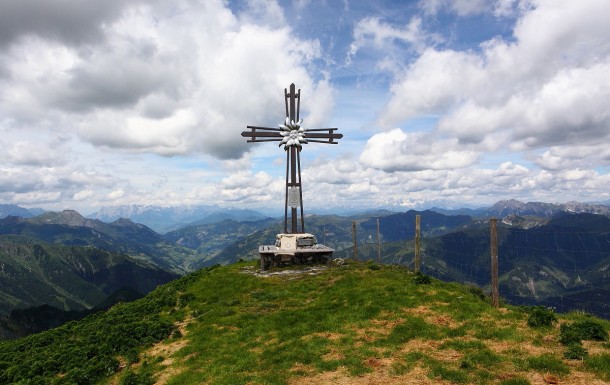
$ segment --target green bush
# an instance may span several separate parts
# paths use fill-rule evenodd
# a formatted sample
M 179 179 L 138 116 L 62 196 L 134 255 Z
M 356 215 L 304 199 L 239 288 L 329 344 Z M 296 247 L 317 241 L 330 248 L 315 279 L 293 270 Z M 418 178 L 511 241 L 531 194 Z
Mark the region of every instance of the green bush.
M 552 326 L 556 321 L 557 323 L 557 318 L 553 310 L 548 308 L 540 307 L 535 307 L 531 312 L 528 318 L 527 323 L 530 327 L 541 327 Z
M 142 373 L 137 373 L 131 370 L 127 370 L 121 378 L 119 385 L 153 385 L 154 381 L 150 373 L 146 371 Z
M 602 324 L 598 322 L 590 320 L 586 320 L 588 321 L 577 322 L 572 325 L 577 329 L 583 340 L 608 341 L 608 334 Z
M 564 354 L 563 353 L 564 358 L 569 359 L 578 360 L 582 360 L 586 357 L 588 356 L 588 351 L 580 344 L 570 344 Z
M 119 304 L 106 311 L 90 315 L 78 322 L 69 322 L 57 328 L 12 341 L 1 341 L 0 346 L 0 384 L 27 384 L 84 385 L 97 383 L 102 378 L 111 375 L 119 370 L 118 358 L 123 356 L 130 365 L 139 361 L 138 352 L 144 348 L 169 337 L 177 329 L 173 326 L 178 318 L 178 313 L 172 315 L 171 311 L 177 304 L 177 298 L 181 295 L 177 288 L 184 288 L 189 281 L 209 272 L 213 268 L 208 268 L 158 288 L 142 299 L 126 304 Z M 151 384 L 150 374 L 139 373 L 125 374 L 124 385 L 133 383 L 138 385 Z M 191 296 L 183 295 L 181 305 L 186 305 Z
M 580 344 L 582 340 L 587 340 L 608 341 L 608 334 L 601 323 L 590 320 L 575 322 L 571 324 L 562 324 L 560 327 L 560 342 L 567 346 L 574 344 Z
M 582 340 L 578 331 L 574 328 L 567 324 L 561 324 L 560 329 L 560 343 L 566 346 L 575 345 L 573 344 L 580 345 Z
M 483 290 L 479 287 L 471 285 L 467 286 L 468 293 L 469 292 L 474 295 L 480 299 L 484 301 L 487 300 L 487 296 Z
M 413 279 L 413 283 L 417 285 L 427 284 L 431 284 L 431 280 L 430 276 L 419 273 L 417 273 Z
M 367 265 L 367 267 L 371 270 L 380 270 L 380 266 L 377 264 L 373 262 L 369 262 Z

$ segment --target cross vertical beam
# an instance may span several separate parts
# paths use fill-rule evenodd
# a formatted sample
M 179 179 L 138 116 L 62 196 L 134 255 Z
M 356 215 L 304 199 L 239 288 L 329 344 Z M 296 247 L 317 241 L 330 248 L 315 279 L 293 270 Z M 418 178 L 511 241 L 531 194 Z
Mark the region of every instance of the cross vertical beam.
M 301 213 L 301 232 L 304 232 L 303 204 L 302 197 L 300 162 L 300 158 L 299 153 L 301 149 L 296 146 L 290 146 L 289 151 L 290 179 L 286 181 L 287 186 L 293 189 L 298 189 Z M 286 105 L 288 114 L 287 115 L 291 122 L 296 122 L 299 118 L 299 112 L 297 106 L 300 106 L 300 91 L 296 92 L 294 83 L 290 85 L 290 92 L 285 88 Z M 291 229 L 290 233 L 299 233 L 298 224 L 298 215 L 297 208 L 293 205 L 291 208 Z M 286 200 L 286 208 L 285 213 L 287 210 L 288 200 Z M 285 225 L 284 233 L 288 232 Z

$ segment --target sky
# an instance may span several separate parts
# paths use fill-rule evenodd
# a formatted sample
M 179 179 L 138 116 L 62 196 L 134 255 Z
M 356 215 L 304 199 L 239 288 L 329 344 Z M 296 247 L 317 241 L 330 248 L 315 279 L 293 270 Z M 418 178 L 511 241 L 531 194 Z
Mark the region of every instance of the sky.
M 305 128 L 337 127 L 344 136 L 337 145 L 306 143 L 301 153 L 304 211 L 309 212 L 357 208 L 481 207 L 506 199 L 553 202 L 610 200 L 610 29 L 608 0 L 471 0 L 356 1 L 344 0 L 181 0 L 171 1 L 145 0 L 0 0 L 0 193 L 0 203 L 55 210 L 74 209 L 90 214 L 102 207 L 131 204 L 164 206 L 211 205 L 283 212 L 286 154 L 276 143 L 248 143 L 240 134 L 249 125 L 276 127 L 284 121 L 284 90 L 293 82 L 301 91 L 301 115 Z

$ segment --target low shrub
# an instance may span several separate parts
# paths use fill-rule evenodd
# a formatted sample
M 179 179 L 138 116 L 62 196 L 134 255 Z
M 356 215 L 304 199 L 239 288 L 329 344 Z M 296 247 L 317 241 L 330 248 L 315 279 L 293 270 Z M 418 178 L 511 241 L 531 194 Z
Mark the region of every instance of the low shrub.
M 563 355 L 565 359 L 579 360 L 583 360 L 584 358 L 588 356 L 588 351 L 580 344 L 572 344 L 567 347 L 567 349 Z
M 381 267 L 377 264 L 373 262 L 371 262 L 367 264 L 367 267 L 371 270 L 380 270 Z
M 552 326 L 556 321 L 557 323 L 557 318 L 553 310 L 548 308 L 543 307 L 535 307 L 531 312 L 528 318 L 527 323 L 530 327 L 543 327 Z
M 608 341 L 608 333 L 600 322 L 589 320 L 573 322 L 572 324 L 562 324 L 560 327 L 560 342 L 567 346 L 574 344 L 580 344 L 582 340 Z
M 582 340 L 578 331 L 574 328 L 567 324 L 561 324 L 560 329 L 560 343 L 566 346 L 575 345 L 573 344 L 580 345 Z
M 467 286 L 468 293 L 469 292 L 474 295 L 480 299 L 484 301 L 487 300 L 487 296 L 483 290 L 479 287 L 471 285 Z
M 417 273 L 413 279 L 414 284 L 418 285 L 427 284 L 431 284 L 431 280 L 430 276 L 419 273 Z

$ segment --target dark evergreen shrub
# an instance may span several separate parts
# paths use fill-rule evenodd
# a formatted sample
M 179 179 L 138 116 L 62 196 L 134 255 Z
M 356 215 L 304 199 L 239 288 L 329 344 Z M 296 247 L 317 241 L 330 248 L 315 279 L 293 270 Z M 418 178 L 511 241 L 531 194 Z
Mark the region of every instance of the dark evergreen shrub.
M 582 360 L 588 356 L 588 351 L 580 344 L 570 344 L 572 345 L 568 345 L 567 349 L 564 353 L 563 355 L 565 359 Z
M 414 284 L 418 285 L 427 284 L 431 284 L 431 280 L 430 276 L 419 273 L 417 273 L 414 278 L 413 280 Z
M 557 318 L 553 310 L 548 308 L 542 307 L 535 307 L 531 312 L 528 318 L 527 322 L 530 327 L 539 327 L 552 326 L 556 321 L 557 323 Z
M 582 340 L 608 341 L 608 334 L 601 323 L 595 321 L 589 320 L 585 320 L 587 321 L 576 322 L 571 326 L 576 329 L 581 337 Z
M 576 329 L 567 324 L 561 324 L 560 329 L 560 343 L 566 346 L 574 345 L 575 344 L 580 345 L 582 340 L 579 334 Z
M 608 334 L 601 323 L 590 320 L 586 320 L 584 321 L 578 321 L 571 324 L 562 324 L 560 328 L 560 342 L 565 345 L 568 346 L 574 343 L 580 344 L 582 340 L 587 340 L 608 341 Z
M 487 297 L 485 293 L 480 287 L 474 286 L 468 286 L 467 288 L 468 292 L 469 292 L 474 295 L 480 299 L 484 301 L 488 298 Z

